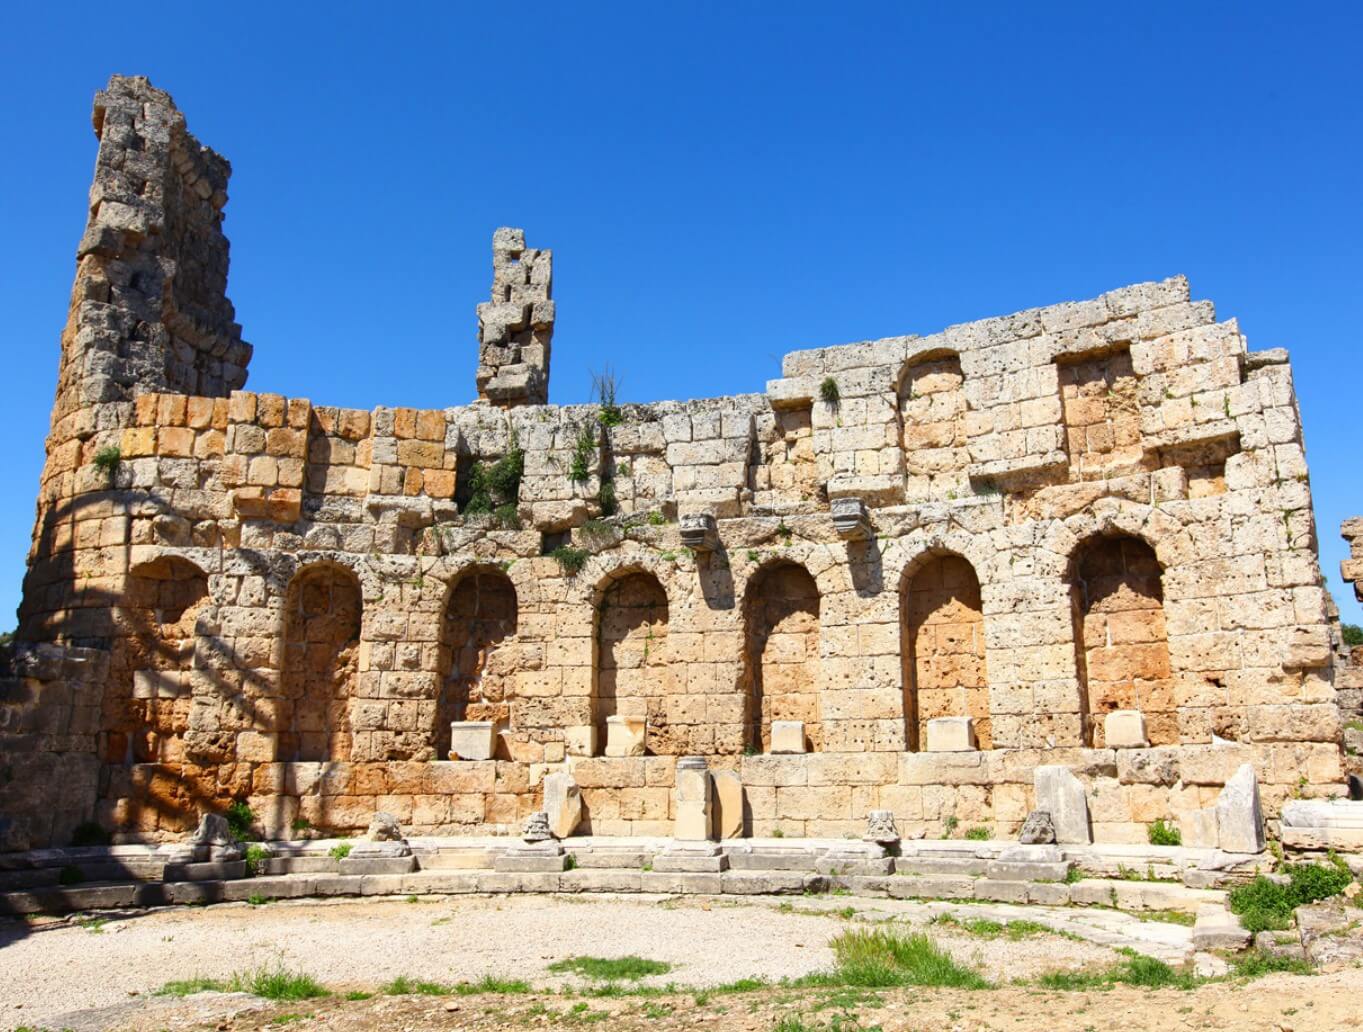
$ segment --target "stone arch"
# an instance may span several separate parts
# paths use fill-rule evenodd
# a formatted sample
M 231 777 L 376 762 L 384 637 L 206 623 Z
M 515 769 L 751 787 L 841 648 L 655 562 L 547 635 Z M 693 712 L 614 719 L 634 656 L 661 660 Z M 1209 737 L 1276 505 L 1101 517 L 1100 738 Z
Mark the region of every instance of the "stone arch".
M 1179 740 L 1172 674 L 1164 616 L 1163 568 L 1153 547 L 1139 536 L 1121 533 L 1097 533 L 1081 541 L 1071 556 L 1069 580 L 1078 681 L 1085 742 L 1099 748 L 1105 744 L 1103 723 L 1105 715 L 1114 710 L 1139 710 L 1144 714 L 1149 741 L 1155 745 L 1176 744 Z
M 104 761 L 115 764 L 182 762 L 182 738 L 187 729 L 192 696 L 190 680 L 197 620 L 205 607 L 211 604 L 207 575 L 198 566 L 181 557 L 166 555 L 134 566 L 127 577 L 121 597 L 114 609 L 114 631 L 110 659 L 109 687 L 103 698 L 100 738 Z
M 450 746 L 450 725 L 453 721 L 488 720 L 509 724 L 514 668 L 511 650 L 500 648 L 515 636 L 518 619 L 518 595 L 510 578 L 496 565 L 475 565 L 464 568 L 450 584 L 443 609 L 438 652 L 439 689 L 433 733 L 436 758 L 448 757 Z
M 360 579 L 348 566 L 326 562 L 300 568 L 287 587 L 283 620 L 283 654 L 281 722 L 278 753 L 280 759 L 295 761 L 341 761 L 350 759 L 352 742 L 348 707 L 357 690 L 363 600 Z
M 901 373 L 897 395 L 905 469 L 906 500 L 912 502 L 939 500 L 958 495 L 968 495 L 971 490 L 968 475 L 970 460 L 966 434 L 965 415 L 968 407 L 959 353 L 950 350 L 934 349 L 914 356 L 906 362 Z
M 820 593 L 816 581 L 805 566 L 782 558 L 761 567 L 748 579 L 743 603 L 744 627 L 743 683 L 747 705 L 747 744 L 756 751 L 770 751 L 772 720 L 803 720 L 810 748 L 817 752 L 823 747 L 819 705 L 819 679 Z
M 991 749 L 992 743 L 983 612 L 980 582 L 971 561 L 953 552 L 933 549 L 906 566 L 900 584 L 900 634 L 906 744 L 911 752 L 927 747 L 927 721 L 940 717 L 971 717 L 980 749 Z
M 644 750 L 656 754 L 676 753 L 667 718 L 667 685 L 671 682 L 667 646 L 669 607 L 667 594 L 657 575 L 636 565 L 627 565 L 615 571 L 598 583 L 594 591 L 593 661 L 593 715 L 600 750 L 608 744 L 608 717 L 621 717 L 644 726 Z

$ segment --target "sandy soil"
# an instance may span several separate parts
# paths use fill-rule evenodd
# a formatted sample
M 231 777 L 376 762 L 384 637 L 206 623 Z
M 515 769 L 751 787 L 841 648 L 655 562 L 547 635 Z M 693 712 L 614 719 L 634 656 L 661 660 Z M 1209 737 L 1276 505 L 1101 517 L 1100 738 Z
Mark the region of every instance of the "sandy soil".
M 307 972 L 334 991 L 371 990 L 399 975 L 448 983 L 474 981 L 488 974 L 527 981 L 537 988 L 553 989 L 585 984 L 546 970 L 553 961 L 575 955 L 614 956 L 633 954 L 670 963 L 672 970 L 643 984 L 706 987 L 750 976 L 776 981 L 831 967 L 833 958 L 827 942 L 854 921 L 885 916 L 866 909 L 849 917 L 807 909 L 799 899 L 788 903 L 625 898 L 521 898 L 452 897 L 433 902 L 376 901 L 275 903 L 267 906 L 232 905 L 155 911 L 107 919 L 40 923 L 0 922 L 0 1028 L 48 1023 L 78 1027 L 72 1012 L 126 1004 L 158 1013 L 170 1003 L 149 999 L 166 982 L 200 976 L 224 980 L 239 971 L 278 966 Z M 997 981 L 1025 977 L 1046 970 L 1107 964 L 1115 957 L 1108 947 L 1049 935 L 1017 941 L 983 939 L 935 924 L 932 935 L 956 956 Z

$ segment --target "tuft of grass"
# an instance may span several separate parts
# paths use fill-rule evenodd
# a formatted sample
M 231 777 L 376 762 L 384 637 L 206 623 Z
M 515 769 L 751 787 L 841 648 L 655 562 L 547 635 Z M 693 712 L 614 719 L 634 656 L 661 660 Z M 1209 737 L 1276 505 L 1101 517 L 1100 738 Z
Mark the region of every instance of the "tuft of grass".
M 169 981 L 153 992 L 153 996 L 174 997 L 179 998 L 203 992 L 223 992 L 228 991 L 226 983 L 220 980 L 197 976 L 189 979 Z
M 203 992 L 244 992 L 275 1001 L 289 1001 L 321 998 L 332 994 L 312 977 L 304 973 L 287 970 L 281 967 L 262 968 L 253 971 L 236 973 L 226 980 L 215 979 L 199 976 L 188 979 L 168 982 L 152 994 L 158 996 L 183 997 Z
M 1177 970 L 1157 959 L 1128 952 L 1128 956 L 1122 961 L 1106 969 L 1096 970 L 1048 972 L 1037 979 L 1038 984 L 1044 988 L 1056 990 L 1081 991 L 1099 989 L 1117 984 L 1124 984 L 1152 989 L 1167 988 L 1190 990 L 1199 982 L 1194 974 L 1185 970 Z
M 328 855 L 333 859 L 342 860 L 349 856 L 353 848 L 352 842 L 341 842 L 334 846 L 328 851 Z
M 523 980 L 501 978 L 496 976 L 488 975 L 476 982 L 462 982 L 452 987 L 456 995 L 495 994 L 504 995 L 527 994 L 533 991 L 529 983 Z
M 1229 957 L 1233 975 L 1237 977 L 1255 978 L 1274 973 L 1309 974 L 1313 972 L 1312 964 L 1302 958 L 1277 955 L 1254 949 Z
M 247 899 L 248 904 L 252 906 L 263 906 L 268 904 L 272 901 L 271 898 L 261 894 L 250 894 Z
M 358 990 L 353 990 L 344 994 L 344 999 L 348 1001 L 361 1001 L 370 999 L 375 995 L 371 992 Z
M 331 995 L 329 991 L 310 975 L 278 966 L 272 968 L 258 968 L 254 971 L 235 974 L 227 985 L 232 991 L 245 992 L 267 999 L 278 1001 L 291 1001 L 320 998 Z
M 1056 934 L 1053 930 L 1038 922 L 1022 919 L 1011 921 L 1005 923 L 985 918 L 958 919 L 950 915 L 943 914 L 934 918 L 931 923 L 955 926 L 973 935 L 988 939 L 1006 938 L 1010 941 L 1017 941 L 1030 936 Z
M 977 826 L 969 829 L 965 832 L 963 837 L 968 840 L 981 841 L 989 840 L 989 831 L 986 827 Z
M 1147 827 L 1147 833 L 1150 844 L 1164 846 L 1181 846 L 1181 832 L 1177 826 L 1169 823 L 1162 819 L 1157 819 Z
M 843 984 L 868 988 L 875 988 L 912 985 L 972 989 L 988 988 L 990 983 L 974 970 L 959 964 L 921 933 L 905 933 L 890 929 L 880 928 L 868 930 L 851 930 L 839 934 L 830 943 L 836 958 L 835 978 Z
M 654 975 L 665 974 L 673 968 L 669 963 L 628 955 L 621 957 L 609 958 L 586 956 L 574 956 L 549 964 L 548 971 L 555 973 L 573 973 L 585 978 L 602 981 L 635 980 Z
M 822 381 L 819 388 L 819 394 L 822 401 L 831 407 L 836 407 L 840 401 L 840 390 L 836 380 L 830 376 Z
M 411 995 L 444 996 L 453 994 L 455 990 L 450 986 L 436 982 L 414 979 L 410 979 L 405 976 L 398 976 L 381 987 L 379 991 L 385 995 Z
M 588 550 L 576 548 L 566 545 L 561 545 L 548 554 L 556 561 L 563 572 L 569 576 L 575 576 L 585 565 L 590 556 Z

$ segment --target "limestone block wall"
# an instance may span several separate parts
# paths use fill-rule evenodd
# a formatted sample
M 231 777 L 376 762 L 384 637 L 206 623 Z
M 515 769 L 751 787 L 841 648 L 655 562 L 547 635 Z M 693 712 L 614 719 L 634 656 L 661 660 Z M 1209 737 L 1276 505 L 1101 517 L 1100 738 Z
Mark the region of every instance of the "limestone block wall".
M 0 809 L 31 842 L 56 841 L 90 817 L 121 836 L 154 839 L 183 833 L 203 811 L 246 798 L 275 834 L 301 827 L 357 831 L 381 808 L 418 833 L 506 832 L 537 806 L 543 775 L 566 768 L 582 787 L 586 831 L 664 835 L 670 828 L 675 757 L 698 754 L 743 780 L 746 833 L 856 834 L 868 809 L 887 808 L 913 833 L 980 825 L 1011 834 L 1032 804 L 1032 769 L 1064 762 L 1086 780 L 1099 838 L 1142 841 L 1147 823 L 1205 807 L 1240 762 L 1254 762 L 1270 816 L 1290 796 L 1341 793 L 1341 736 L 1327 594 L 1320 573 L 1301 427 L 1285 352 L 1250 352 L 1240 331 L 1177 278 L 941 331 L 790 353 L 763 394 L 651 404 L 551 406 L 515 392 L 448 409 L 345 410 L 238 388 L 230 379 L 130 379 L 120 400 L 88 409 L 89 423 L 54 422 L 22 612 L 22 647 L 59 657 L 1 689 L 0 749 L 17 758 Z M 494 309 L 481 307 L 480 389 L 514 366 L 548 369 L 548 257 L 511 230 L 494 237 Z M 494 759 L 449 762 L 449 721 L 462 717 L 499 723 Z M 1143 711 L 1152 748 L 1108 750 L 1102 718 L 1117 708 Z M 927 720 L 971 716 L 979 750 L 927 753 Z M 605 756 L 609 717 L 643 721 L 643 756 Z M 803 721 L 806 754 L 772 755 L 772 720 Z M 97 314 L 80 303 L 64 340 L 64 364 Z M 834 526 L 830 506 L 847 498 L 865 505 L 863 523 Z M 56 795 L 38 786 L 58 762 L 81 772 Z M 63 372 L 58 411 L 89 385 Z M 684 538 L 680 520 L 699 515 L 713 522 Z M 95 464 L 95 451 L 117 445 L 117 462 Z

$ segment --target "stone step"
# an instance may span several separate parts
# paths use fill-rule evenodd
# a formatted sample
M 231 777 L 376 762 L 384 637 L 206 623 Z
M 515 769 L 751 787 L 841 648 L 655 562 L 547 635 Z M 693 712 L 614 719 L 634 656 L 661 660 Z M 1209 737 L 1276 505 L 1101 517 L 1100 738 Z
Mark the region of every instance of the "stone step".
M 902 856 L 894 859 L 894 869 L 896 873 L 910 875 L 935 876 L 953 876 L 976 877 L 985 875 L 990 861 L 976 857 L 942 857 Z

